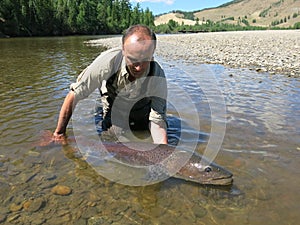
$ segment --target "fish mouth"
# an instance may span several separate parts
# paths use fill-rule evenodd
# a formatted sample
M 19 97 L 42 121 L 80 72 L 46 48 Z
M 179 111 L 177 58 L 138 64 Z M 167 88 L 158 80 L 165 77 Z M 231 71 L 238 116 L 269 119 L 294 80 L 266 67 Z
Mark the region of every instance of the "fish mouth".
M 230 177 L 214 178 L 213 179 L 206 181 L 208 182 L 203 182 L 204 184 L 215 185 L 221 185 L 219 186 L 227 185 L 231 185 L 233 182 L 233 176 L 228 176 Z
M 204 185 L 222 186 L 228 186 L 233 184 L 233 175 L 226 176 L 220 177 L 216 177 L 208 179 L 198 179 L 194 177 L 190 176 L 191 177 L 186 177 L 175 175 L 173 177 L 182 179 L 184 180 L 193 182 Z

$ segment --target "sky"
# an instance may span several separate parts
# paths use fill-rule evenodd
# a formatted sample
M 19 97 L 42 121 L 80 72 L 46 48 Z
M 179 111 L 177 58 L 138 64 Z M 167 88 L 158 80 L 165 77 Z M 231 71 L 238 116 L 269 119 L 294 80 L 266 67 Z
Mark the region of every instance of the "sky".
M 142 9 L 146 9 L 148 7 L 153 14 L 156 15 L 160 14 L 167 13 L 173 10 L 192 11 L 200 10 L 205 8 L 216 7 L 228 2 L 232 1 L 230 0 L 130 0 L 134 7 L 138 1 L 139 2 Z

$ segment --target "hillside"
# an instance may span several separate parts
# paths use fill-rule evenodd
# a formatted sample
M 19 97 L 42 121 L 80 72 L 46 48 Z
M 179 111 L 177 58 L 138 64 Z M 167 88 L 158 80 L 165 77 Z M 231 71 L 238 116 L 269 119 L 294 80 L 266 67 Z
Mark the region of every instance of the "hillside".
M 187 19 L 183 19 L 184 15 L 179 13 L 167 13 L 169 14 L 164 14 L 160 16 L 156 17 L 154 22 L 156 26 L 162 24 L 168 23 L 168 21 L 172 19 L 173 20 L 177 22 L 177 23 L 181 25 L 183 22 L 186 25 L 193 25 L 197 22 L 192 20 Z
M 247 24 L 257 26 L 270 27 L 268 26 L 286 27 L 293 26 L 296 22 L 300 22 L 300 0 L 235 0 L 215 8 L 204 9 L 200 11 L 195 11 L 194 14 L 195 18 L 198 18 L 200 23 L 208 21 L 220 22 L 238 24 Z M 168 15 L 174 17 L 174 13 L 170 13 L 157 17 L 154 22 L 157 24 L 168 23 Z M 162 19 L 165 18 L 165 21 Z

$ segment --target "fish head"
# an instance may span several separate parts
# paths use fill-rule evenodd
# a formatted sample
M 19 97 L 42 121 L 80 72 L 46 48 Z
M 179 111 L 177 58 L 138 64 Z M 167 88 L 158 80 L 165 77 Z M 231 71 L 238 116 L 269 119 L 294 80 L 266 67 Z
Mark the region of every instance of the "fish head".
M 231 185 L 233 182 L 233 174 L 229 171 L 213 162 L 209 163 L 208 162 L 207 160 L 201 160 L 200 156 L 197 156 L 193 155 L 190 159 L 174 176 L 174 177 L 202 184 L 209 185 Z

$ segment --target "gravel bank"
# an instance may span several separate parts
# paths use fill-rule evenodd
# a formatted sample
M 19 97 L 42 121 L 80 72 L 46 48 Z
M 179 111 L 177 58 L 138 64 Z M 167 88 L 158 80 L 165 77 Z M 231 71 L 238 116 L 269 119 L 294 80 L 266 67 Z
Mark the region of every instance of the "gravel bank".
M 172 60 L 182 60 L 189 63 L 200 63 L 221 64 L 225 66 L 237 68 L 245 68 L 254 69 L 259 72 L 279 73 L 286 74 L 290 76 L 300 76 L 300 30 L 290 30 L 284 31 L 280 30 L 278 31 L 250 31 L 228 32 L 207 33 L 187 34 L 165 35 L 158 35 L 158 46 L 156 52 L 157 55 L 164 58 L 169 61 Z M 87 42 L 90 44 L 100 44 L 110 48 L 120 46 L 121 42 L 120 37 L 114 37 L 103 39 L 94 40 Z

